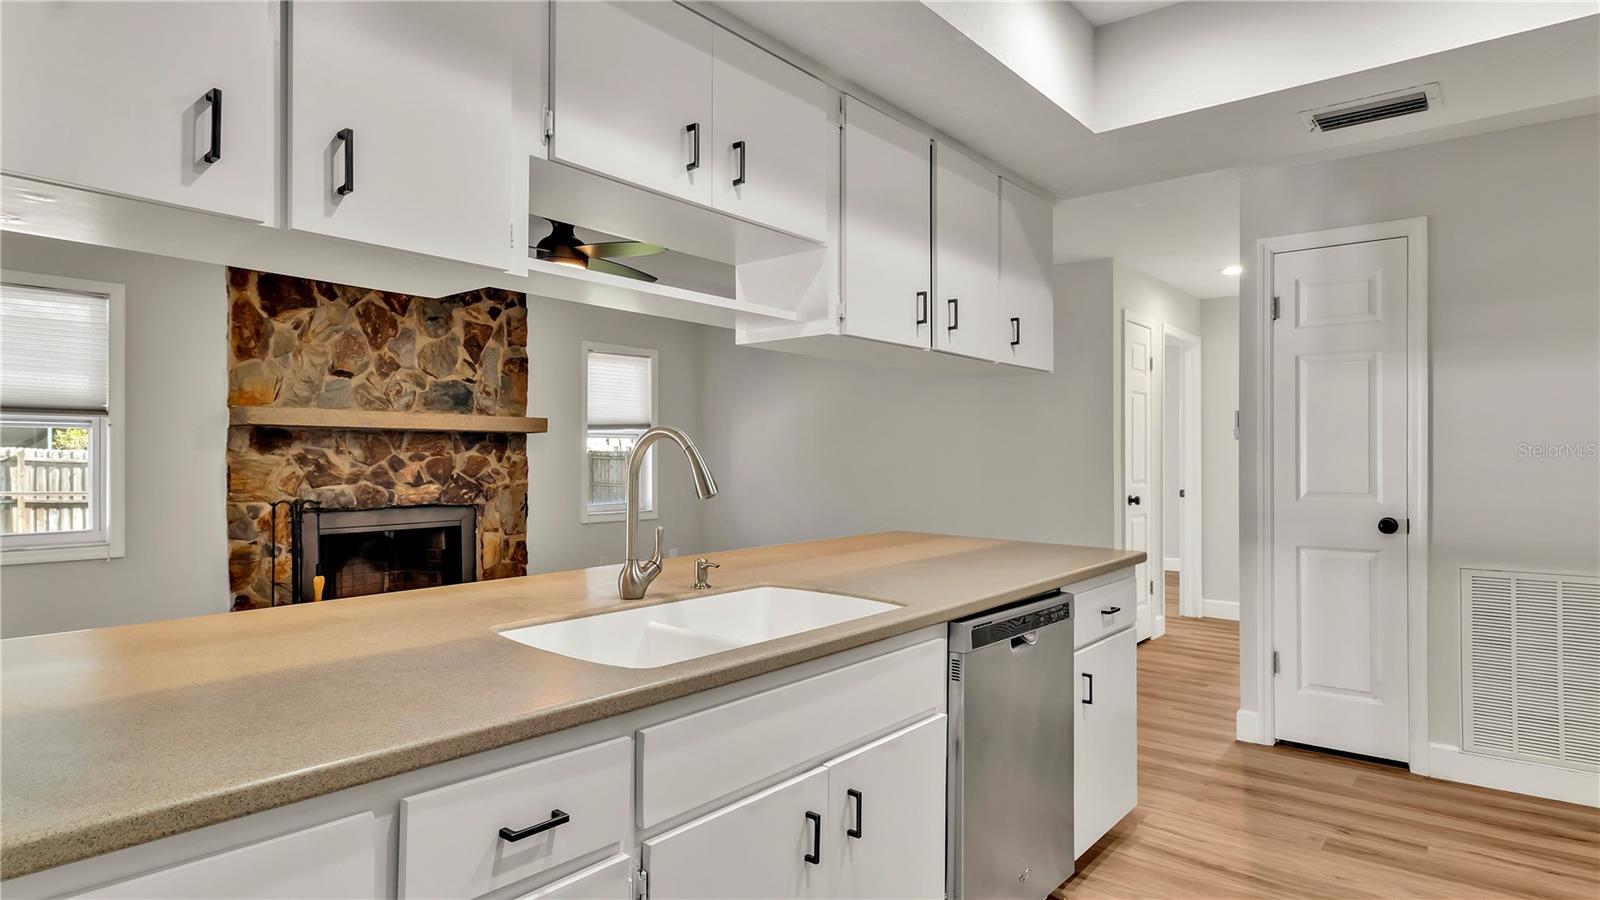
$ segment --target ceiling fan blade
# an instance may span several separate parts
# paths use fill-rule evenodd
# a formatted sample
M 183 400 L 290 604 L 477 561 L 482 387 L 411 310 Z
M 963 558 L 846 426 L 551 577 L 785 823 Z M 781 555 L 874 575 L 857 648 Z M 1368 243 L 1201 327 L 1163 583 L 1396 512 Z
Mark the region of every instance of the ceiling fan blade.
M 602 258 L 590 258 L 587 265 L 590 270 L 648 282 L 654 282 L 658 280 L 655 276 L 631 267 L 609 261 Z
M 666 247 L 637 241 L 613 241 L 579 245 L 576 249 L 592 258 L 610 258 L 655 255 L 665 251 Z

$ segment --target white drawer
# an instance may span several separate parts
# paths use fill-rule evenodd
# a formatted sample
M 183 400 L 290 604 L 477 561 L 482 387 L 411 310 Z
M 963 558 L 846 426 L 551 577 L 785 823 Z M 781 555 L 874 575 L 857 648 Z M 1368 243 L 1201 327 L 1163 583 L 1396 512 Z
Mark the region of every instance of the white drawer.
M 1137 596 L 1136 583 L 1130 571 L 1128 577 L 1080 593 L 1067 589 L 1073 595 L 1074 637 L 1074 649 L 1084 647 L 1103 637 L 1134 624 L 1137 609 Z
M 900 723 L 944 709 L 946 694 L 944 676 L 946 641 L 937 638 L 639 731 L 639 825 L 647 828 L 792 768 L 817 760 Z
M 632 857 L 622 854 L 617 854 L 603 861 L 523 896 L 518 900 L 632 900 Z
M 401 805 L 399 895 L 403 898 L 474 897 L 511 884 L 573 859 L 620 844 L 630 833 L 632 739 L 624 737 L 405 798 Z M 517 830 L 561 818 L 566 820 L 519 840 L 507 840 L 500 835 L 502 827 Z
M 259 898 L 263 900 L 287 900 L 291 898 L 337 898 L 341 900 L 376 897 L 378 865 L 376 819 L 369 812 L 266 840 L 78 894 L 76 898 L 169 898 L 173 900 L 219 900 L 223 898 Z

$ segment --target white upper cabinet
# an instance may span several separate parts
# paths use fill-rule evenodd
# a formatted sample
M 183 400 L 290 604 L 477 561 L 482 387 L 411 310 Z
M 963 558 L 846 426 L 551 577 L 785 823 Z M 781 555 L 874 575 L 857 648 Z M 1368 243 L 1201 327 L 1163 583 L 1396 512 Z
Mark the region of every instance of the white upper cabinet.
M 930 276 L 931 191 L 930 138 L 847 95 L 842 147 L 841 298 L 844 304 L 843 329 L 846 334 L 916 347 L 932 347 Z
M 5 114 L 0 163 L 6 173 L 255 221 L 270 221 L 274 209 L 278 66 L 279 3 L 270 2 L 140 3 L 6 3 L 0 6 L 0 104 Z
M 325 2 L 294 4 L 290 17 L 289 225 L 296 229 L 505 269 L 527 252 L 515 246 L 513 219 L 525 215 L 525 202 L 518 203 L 507 158 L 513 147 L 512 70 L 508 35 L 514 34 L 516 4 L 437 2 Z
M 1054 299 L 1049 274 L 1052 257 L 1052 209 L 1049 202 L 1001 178 L 1000 187 L 1000 297 L 1007 319 L 1004 361 L 1046 371 L 1054 371 Z
M 941 142 L 935 147 L 934 188 L 934 234 L 935 348 L 986 360 L 1002 360 L 1008 357 L 1009 328 L 999 294 L 999 177 L 985 166 Z
M 711 162 L 713 205 L 719 210 L 820 242 L 826 239 L 829 166 L 832 155 L 837 153 L 836 93 L 817 80 L 737 36 L 719 28 L 715 32 L 714 104 L 711 144 L 706 149 Z
M 717 26 L 673 2 L 578 2 L 556 2 L 552 42 L 553 57 L 552 98 L 554 129 L 551 158 L 708 206 L 712 204 L 713 158 L 713 47 Z

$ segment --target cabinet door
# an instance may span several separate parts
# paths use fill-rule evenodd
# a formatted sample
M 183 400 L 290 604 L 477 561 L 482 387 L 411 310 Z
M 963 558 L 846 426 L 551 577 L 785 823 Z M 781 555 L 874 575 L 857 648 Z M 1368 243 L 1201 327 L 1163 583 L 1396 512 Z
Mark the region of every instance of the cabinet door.
M 932 347 L 931 250 L 931 141 L 925 136 L 852 98 L 846 96 L 842 154 L 841 295 L 844 302 L 843 332 L 851 335 L 918 347 Z
M 712 82 L 714 25 L 677 4 L 653 2 L 592 2 L 556 2 L 552 47 L 554 131 L 551 157 L 659 192 L 710 205 L 712 174 Z
M 1000 360 L 1009 357 L 1007 316 L 999 298 L 999 177 L 973 159 L 944 144 L 936 144 L 934 156 L 934 220 L 935 348 L 983 359 Z
M 837 850 L 825 821 L 828 811 L 828 771 L 818 768 L 643 843 L 644 867 L 648 874 L 648 892 L 652 900 L 741 900 L 752 898 L 820 897 L 826 893 L 825 864 Z
M 632 900 L 632 858 L 624 854 L 618 854 L 523 896 L 518 900 Z
M 720 29 L 715 32 L 714 107 L 714 138 L 709 148 L 712 165 L 712 200 L 715 208 L 746 219 L 818 241 L 826 239 L 829 160 L 838 150 L 838 132 L 834 124 L 835 94 L 819 81 L 735 35 Z
M 292 228 L 505 269 L 527 250 L 511 247 L 513 194 L 508 156 L 512 149 L 511 63 L 505 36 L 514 32 L 515 3 L 331 1 L 295 4 L 291 16 L 290 224 Z
M 1000 296 L 1002 305 L 1007 309 L 1005 359 L 1014 364 L 1053 372 L 1054 297 L 1049 274 L 1052 257 L 1052 209 L 1047 201 L 1001 178 L 1000 185 Z
M 830 807 L 824 842 L 837 849 L 827 860 L 829 898 L 938 898 L 945 894 L 945 842 L 947 717 L 941 713 L 826 764 Z
M 0 6 L 0 100 L 6 114 L 0 156 L 6 173 L 258 221 L 273 217 L 279 3 L 259 2 L 137 3 L 6 3 Z M 221 125 L 213 147 L 213 123 Z
M 1135 807 L 1137 788 L 1136 695 L 1136 639 L 1133 629 L 1126 629 L 1080 650 L 1075 655 L 1077 714 L 1074 739 L 1075 855 L 1081 855 Z
M 376 819 L 370 812 L 361 814 L 229 851 L 79 894 L 76 898 L 163 898 L 167 900 L 219 900 L 223 898 L 251 898 L 255 900 L 297 900 L 301 898 L 376 898 L 379 866 Z

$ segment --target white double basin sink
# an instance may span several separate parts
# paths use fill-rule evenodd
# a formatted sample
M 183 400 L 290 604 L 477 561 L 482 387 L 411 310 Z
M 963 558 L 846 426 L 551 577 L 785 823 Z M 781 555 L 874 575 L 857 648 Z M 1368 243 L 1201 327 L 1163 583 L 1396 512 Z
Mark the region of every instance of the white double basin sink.
M 858 619 L 899 608 L 894 604 L 843 595 L 789 588 L 764 586 L 713 594 L 503 631 L 502 636 L 525 645 L 593 663 L 629 668 L 654 668 Z

